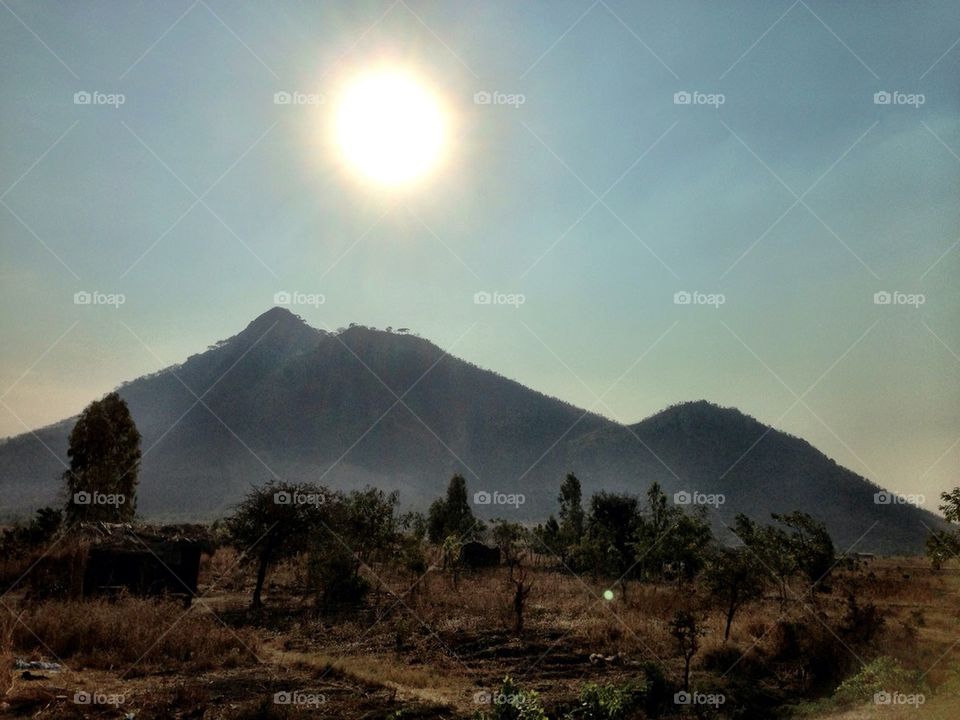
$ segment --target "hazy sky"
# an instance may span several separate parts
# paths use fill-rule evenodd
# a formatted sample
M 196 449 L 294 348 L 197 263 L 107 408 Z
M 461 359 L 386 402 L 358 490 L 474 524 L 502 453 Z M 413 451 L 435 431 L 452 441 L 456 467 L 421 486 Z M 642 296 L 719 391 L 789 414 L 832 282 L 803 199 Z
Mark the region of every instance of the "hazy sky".
M 291 308 L 319 328 L 351 323 L 410 328 L 462 357 L 581 406 L 630 423 L 677 401 L 704 398 L 742 410 L 808 440 L 839 462 L 896 491 L 925 493 L 932 508 L 938 491 L 960 483 L 960 204 L 960 6 L 955 2 L 469 2 L 23 2 L 7 0 L 0 9 L 0 302 L 0 434 L 10 435 L 63 418 L 121 382 L 178 361 L 240 330 L 283 290 L 324 294 L 324 305 Z M 388 193 L 356 180 L 330 148 L 330 118 L 343 82 L 360 71 L 387 63 L 413 71 L 448 106 L 452 138 L 441 168 L 419 185 Z M 122 307 L 74 304 L 79 291 L 124 294 Z M 524 294 L 524 305 L 476 305 L 477 291 Z M 275 105 L 279 90 L 324 96 L 324 104 Z M 123 94 L 123 105 L 74 103 L 76 92 Z M 675 304 L 678 291 L 722 296 L 723 305 Z M 475 103 L 481 92 L 519 96 L 513 104 Z M 889 304 L 874 304 L 874 292 L 902 292 Z M 700 93 L 690 105 L 674 102 L 677 92 Z

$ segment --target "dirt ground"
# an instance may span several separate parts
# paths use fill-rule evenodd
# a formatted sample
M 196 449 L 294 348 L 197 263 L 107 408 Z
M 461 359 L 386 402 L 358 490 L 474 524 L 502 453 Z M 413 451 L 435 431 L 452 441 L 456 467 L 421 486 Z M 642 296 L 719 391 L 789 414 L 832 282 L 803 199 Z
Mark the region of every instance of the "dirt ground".
M 572 706 L 584 682 L 623 683 L 640 676 L 645 662 L 658 662 L 674 680 L 682 674 L 682 663 L 667 625 L 672 612 L 699 593 L 695 588 L 631 583 L 613 588 L 545 568 L 536 568 L 522 636 L 513 636 L 510 586 L 504 568 L 463 575 L 456 584 L 441 572 L 430 573 L 411 589 L 416 577 L 384 577 L 364 609 L 335 616 L 317 614 L 302 590 L 296 568 L 281 568 L 269 578 L 263 612 L 249 611 L 249 579 L 217 558 L 204 564 L 200 595 L 188 612 L 209 615 L 210 628 L 256 633 L 256 648 L 244 643 L 236 667 L 216 667 L 198 671 L 141 664 L 104 668 L 68 659 L 62 672 L 15 671 L 0 706 L 1 717 L 68 718 L 217 719 L 307 717 L 354 718 L 468 718 L 487 707 L 477 702 L 478 693 L 495 690 L 506 675 L 540 694 L 551 719 Z M 693 682 L 724 683 L 775 657 L 770 644 L 783 617 L 834 632 L 852 590 L 885 613 L 884 652 L 923 674 L 932 691 L 921 708 L 864 705 L 841 712 L 829 709 L 803 716 L 847 720 L 918 718 L 960 718 L 960 697 L 935 692 L 960 666 L 960 568 L 949 568 L 936 575 L 922 559 L 878 559 L 860 570 L 837 572 L 831 593 L 798 597 L 783 607 L 773 595 L 745 608 L 735 621 L 729 643 L 723 643 L 723 613 L 715 609 L 706 615 L 707 633 L 693 665 Z M 761 682 L 777 704 L 794 704 L 803 681 L 786 670 Z M 9 656 L 57 661 L 40 636 L 31 652 L 13 647 Z M 7 596 L 3 601 L 14 614 L 21 599 Z M 706 657 L 722 658 L 707 667 Z M 709 608 L 708 596 L 697 601 Z

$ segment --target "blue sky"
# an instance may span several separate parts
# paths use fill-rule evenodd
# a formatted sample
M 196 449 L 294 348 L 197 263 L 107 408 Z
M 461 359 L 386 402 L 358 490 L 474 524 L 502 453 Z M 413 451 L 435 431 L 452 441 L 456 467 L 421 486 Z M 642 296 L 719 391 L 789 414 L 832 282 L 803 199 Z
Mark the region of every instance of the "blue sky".
M 694 2 L 647 3 L 233 2 L 7 3 L 0 10 L 0 229 L 1 434 L 10 435 L 63 418 L 123 381 L 183 359 L 242 328 L 282 290 L 324 294 L 325 304 L 292 308 L 319 328 L 357 323 L 410 328 L 463 358 L 618 420 L 633 422 L 679 400 L 708 398 L 803 437 L 842 463 L 894 490 L 934 495 L 955 483 L 960 451 L 960 247 L 960 91 L 960 7 L 956 3 Z M 344 79 L 386 62 L 414 72 L 450 109 L 450 150 L 435 174 L 416 185 L 388 192 L 356 181 L 331 149 L 329 121 Z M 73 304 L 78 291 L 124 294 L 121 308 Z M 474 304 L 477 291 L 521 293 L 523 306 Z M 75 92 L 122 93 L 123 105 L 76 105 Z M 276 105 L 277 91 L 322 94 L 323 105 Z M 675 304 L 677 292 L 723 295 L 723 305 Z M 874 304 L 874 292 L 923 295 L 923 304 Z M 522 104 L 476 104 L 478 91 L 522 95 Z M 723 95 L 721 104 L 676 104 L 677 92 Z M 906 104 L 876 104 L 876 92 L 900 93 Z

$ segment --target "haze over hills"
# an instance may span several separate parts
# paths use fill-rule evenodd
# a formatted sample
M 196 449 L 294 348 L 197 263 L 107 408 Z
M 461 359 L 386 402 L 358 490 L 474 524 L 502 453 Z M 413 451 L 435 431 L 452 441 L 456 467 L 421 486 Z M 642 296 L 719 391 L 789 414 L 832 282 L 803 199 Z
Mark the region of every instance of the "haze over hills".
M 177 365 L 119 387 L 143 436 L 143 459 L 137 508 L 145 516 L 200 519 L 222 515 L 253 485 L 276 479 L 317 482 L 344 490 L 369 484 L 400 491 L 402 504 L 420 509 L 442 493 L 451 474 L 463 473 L 470 489 L 525 494 L 523 506 L 477 506 L 478 515 L 540 521 L 555 510 L 559 481 L 568 470 L 578 473 L 587 494 L 600 490 L 642 493 L 656 480 L 669 492 L 722 493 L 727 501 L 710 515 L 721 530 L 738 511 L 768 521 L 770 513 L 803 510 L 826 522 L 839 548 L 888 552 L 921 552 L 928 531 L 942 522 L 934 515 L 908 505 L 874 503 L 877 486 L 837 464 L 804 441 L 768 427 L 738 411 L 701 401 L 679 404 L 631 426 L 620 425 L 451 356 L 421 337 L 354 326 L 333 334 L 314 329 L 285 309 L 275 307 L 254 320 L 240 333 Z M 25 513 L 45 504 L 60 503 L 61 476 L 72 419 L 0 443 L 0 487 L 5 512 Z

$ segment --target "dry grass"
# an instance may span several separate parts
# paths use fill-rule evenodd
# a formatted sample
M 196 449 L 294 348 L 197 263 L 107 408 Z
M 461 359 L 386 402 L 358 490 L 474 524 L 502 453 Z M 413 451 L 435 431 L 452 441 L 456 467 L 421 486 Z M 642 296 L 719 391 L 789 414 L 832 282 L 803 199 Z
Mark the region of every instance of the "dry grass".
M 47 601 L 28 607 L 21 613 L 21 623 L 10 615 L 0 622 L 0 632 L 10 637 L 10 645 L 19 652 L 61 660 L 76 666 L 107 669 L 128 668 L 178 669 L 187 668 L 194 670 L 229 667 L 251 662 L 259 644 L 256 634 L 249 630 L 235 631 L 222 625 L 206 611 L 196 606 L 186 611 L 180 603 L 127 598 L 112 602 L 102 600 L 86 601 Z

